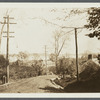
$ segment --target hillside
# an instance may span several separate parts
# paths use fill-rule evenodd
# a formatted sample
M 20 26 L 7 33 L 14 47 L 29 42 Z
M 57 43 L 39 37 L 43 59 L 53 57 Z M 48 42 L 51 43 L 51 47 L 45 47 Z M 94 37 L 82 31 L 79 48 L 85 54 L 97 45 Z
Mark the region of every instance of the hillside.
M 82 71 L 79 75 L 80 80 L 78 82 L 76 81 L 67 85 L 64 90 L 67 92 L 100 92 L 100 66 L 95 63 L 91 60 L 87 61 L 87 62 L 83 64 L 84 65 L 80 67 L 82 67 Z

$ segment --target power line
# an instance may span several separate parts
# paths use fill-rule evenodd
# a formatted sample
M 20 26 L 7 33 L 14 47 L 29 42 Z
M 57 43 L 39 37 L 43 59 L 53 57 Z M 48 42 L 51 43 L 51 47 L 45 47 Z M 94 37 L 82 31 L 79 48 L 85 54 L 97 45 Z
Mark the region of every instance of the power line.
M 31 19 L 38 19 L 42 20 L 46 23 L 51 24 L 55 26 L 57 26 L 63 29 L 65 28 L 66 30 L 66 28 L 69 29 L 73 29 L 72 32 L 74 29 L 75 33 L 75 40 L 76 52 L 76 64 L 77 76 L 77 82 L 79 80 L 78 71 L 78 49 L 77 36 L 77 29 L 84 29 L 86 27 L 68 27 L 56 24 L 57 23 L 54 23 L 42 18 L 36 18 L 38 17 L 34 18 Z M 70 33 L 70 32 L 69 31 L 69 33 Z
M 36 18 L 31 18 L 34 19 L 38 19 L 42 20 L 46 23 L 51 24 L 55 26 L 57 26 L 64 29 L 65 28 L 69 28 L 74 29 L 72 28 L 82 29 L 86 27 L 68 27 L 56 24 L 57 23 L 54 23 L 42 18 L 34 17 Z
M 76 65 L 77 77 L 77 81 L 79 81 L 79 77 L 78 68 L 78 49 L 77 36 L 77 29 L 82 29 L 86 27 L 71 27 L 61 26 L 57 24 L 51 22 L 41 18 L 40 19 L 48 23 L 59 27 L 64 29 L 65 28 L 69 29 L 67 28 L 72 29 L 74 29 L 68 32 L 69 33 L 74 30 L 75 32 L 75 40 L 76 52 Z M 65 34 L 64 33 L 64 35 L 65 35 Z M 57 65 L 56 64 L 56 66 L 57 66 Z

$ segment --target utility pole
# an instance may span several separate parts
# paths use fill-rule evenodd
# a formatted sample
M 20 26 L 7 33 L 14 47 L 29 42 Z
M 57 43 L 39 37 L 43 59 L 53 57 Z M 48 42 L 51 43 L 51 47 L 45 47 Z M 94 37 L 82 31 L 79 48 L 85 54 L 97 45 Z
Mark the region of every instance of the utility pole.
M 7 43 L 6 56 L 7 63 L 6 66 L 6 75 L 7 79 L 6 82 L 9 83 L 9 39 L 10 37 L 13 38 L 14 36 L 9 36 L 9 33 L 15 33 L 13 32 L 9 32 L 9 25 L 12 24 L 17 24 L 15 23 L 11 23 L 10 24 L 9 19 L 15 19 L 13 17 L 9 17 L 9 15 L 7 17 L 3 17 L 3 18 L 8 21 L 6 22 L 0 22 L 2 24 L 7 24 L 7 31 L 3 31 L 3 33 L 7 33 L 7 36 L 2 36 L 7 38 Z
M 7 84 L 9 81 L 9 14 L 7 17 L 7 49 L 6 53 L 7 51 L 6 58 L 8 63 L 7 66 Z
M 77 77 L 77 81 L 79 81 L 79 77 L 78 64 L 78 48 L 77 35 L 77 30 L 79 29 L 83 29 L 85 27 L 61 27 L 63 28 L 67 28 L 74 29 L 75 33 L 74 31 L 75 35 L 75 40 L 76 52 L 76 69 Z M 65 35 L 65 34 L 64 33 L 64 35 Z
M 57 56 L 57 37 L 55 35 L 55 61 L 56 73 L 57 71 L 57 59 L 58 61 Z
M 85 27 L 71 27 L 61 26 L 51 22 L 46 21 L 48 22 L 48 23 L 53 25 L 56 26 L 57 26 L 63 29 L 66 28 L 67 29 L 71 29 L 75 30 L 75 40 L 76 52 L 76 62 L 77 74 L 77 82 L 79 80 L 78 69 L 78 47 L 77 43 L 78 45 L 77 40 L 77 29 L 83 29 Z M 55 61 L 55 65 L 58 65 L 56 63 L 56 59 Z M 45 21 L 47 20 L 42 19 Z M 56 44 L 54 45 L 56 46 Z M 56 47 L 54 48 L 56 49 Z M 56 54 L 56 50 L 55 51 Z M 56 57 L 55 56 L 55 58 L 56 58 Z
M 47 51 L 46 50 L 47 48 L 45 44 L 45 61 L 46 71 L 46 75 L 47 73 Z
M 76 63 L 77 75 L 77 81 L 79 81 L 79 77 L 78 70 L 78 50 L 77 37 L 77 28 L 75 28 L 75 40 L 76 52 Z

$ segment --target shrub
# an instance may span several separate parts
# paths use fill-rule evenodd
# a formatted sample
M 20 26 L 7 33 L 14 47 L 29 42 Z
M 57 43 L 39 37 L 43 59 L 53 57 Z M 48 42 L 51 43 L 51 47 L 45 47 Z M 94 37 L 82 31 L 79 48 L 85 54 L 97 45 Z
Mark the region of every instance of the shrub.
M 55 66 L 52 66 L 48 67 L 49 72 L 53 72 L 51 73 L 56 74 L 56 67 Z
M 0 75 L 2 78 L 2 75 L 6 75 L 6 67 L 8 63 L 8 62 L 4 57 L 3 55 L 0 55 Z
M 65 76 L 65 75 L 69 75 L 74 76 L 76 74 L 75 63 L 75 59 L 66 58 L 61 58 L 63 59 L 59 59 L 58 65 L 57 68 L 57 73 L 61 75 L 62 75 L 63 79 Z
M 100 69 L 99 65 L 98 65 L 91 60 L 89 60 L 81 66 L 81 71 L 79 75 L 81 80 L 82 79 L 85 80 L 90 78 L 90 80 L 92 76 Z
M 25 65 L 27 66 L 24 65 L 24 67 L 22 63 L 22 65 L 17 65 L 17 63 L 14 63 L 10 65 L 10 78 L 15 80 L 18 79 L 26 78 L 38 76 L 43 74 L 43 70 L 42 63 L 41 61 L 35 61 L 33 62 L 35 63 L 30 66 Z

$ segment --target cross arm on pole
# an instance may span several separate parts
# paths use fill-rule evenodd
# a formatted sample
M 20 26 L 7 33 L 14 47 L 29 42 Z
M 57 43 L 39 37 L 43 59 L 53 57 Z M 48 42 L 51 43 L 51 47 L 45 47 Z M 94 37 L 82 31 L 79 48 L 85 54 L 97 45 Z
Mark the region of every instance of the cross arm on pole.
M 9 36 L 9 38 L 14 38 L 14 36 Z M 7 38 L 7 36 L 2 36 L 5 37 Z
M 9 19 L 14 19 L 14 17 L 9 17 Z M 2 18 L 6 18 L 8 17 L 4 17 Z
M 3 31 L 3 33 L 7 33 L 7 31 Z M 15 33 L 13 32 L 8 32 L 11 33 Z
M 9 24 L 6 22 L 0 22 L 2 24 Z M 16 23 L 8 23 L 11 24 L 18 24 Z

